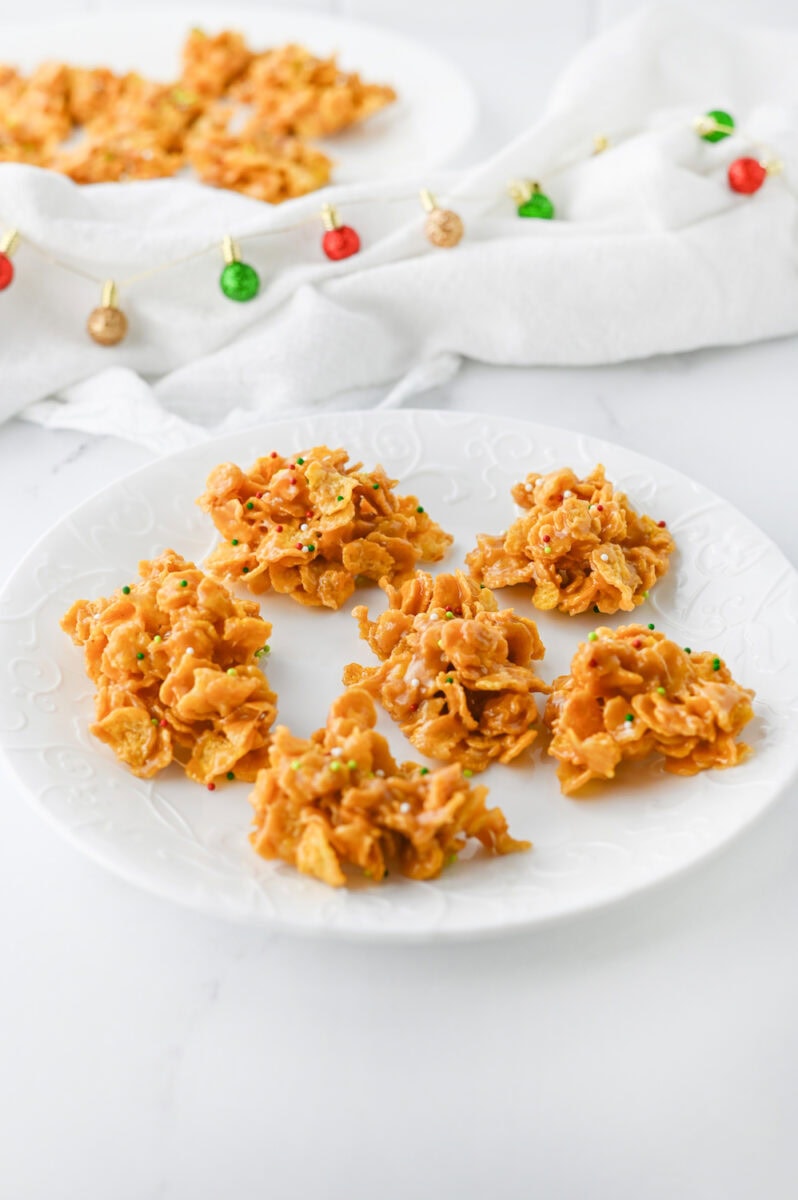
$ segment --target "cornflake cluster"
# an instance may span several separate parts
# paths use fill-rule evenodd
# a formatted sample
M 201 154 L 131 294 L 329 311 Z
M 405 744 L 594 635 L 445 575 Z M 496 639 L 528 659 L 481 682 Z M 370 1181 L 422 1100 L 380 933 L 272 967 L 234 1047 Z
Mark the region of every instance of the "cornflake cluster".
M 545 651 L 534 622 L 509 610 L 499 611 L 493 593 L 466 578 L 462 572 L 435 577 L 419 572 L 399 588 L 387 587 L 389 606 L 375 621 L 369 621 L 366 607 L 354 608 L 362 636 L 383 661 L 381 666 L 369 668 L 350 663 L 344 670 L 344 683 L 357 685 L 375 695 L 416 748 L 432 758 L 457 762 L 470 771 L 481 771 L 493 761 L 509 763 L 535 740 L 538 715 L 534 694 L 550 691 L 534 671 L 533 660 L 542 660 Z
M 736 766 L 749 752 L 749 747 L 735 740 L 753 715 L 753 692 L 736 683 L 724 663 L 710 652 L 690 653 L 650 627 L 632 625 L 615 629 L 600 627 L 575 652 L 569 675 L 555 679 L 544 718 L 553 735 L 548 752 L 559 761 L 558 773 L 563 793 L 572 794 L 594 779 L 612 779 L 621 761 L 643 759 L 656 752 L 664 756 L 664 770 L 678 775 L 691 775 L 708 768 Z
M 414 879 L 432 879 L 464 849 L 469 838 L 477 838 L 490 853 L 501 854 L 528 849 L 530 844 L 510 837 L 502 810 L 485 806 L 487 787 L 470 785 L 458 765 L 429 770 L 411 764 L 397 765 L 384 738 L 374 731 L 376 716 L 374 704 L 365 692 L 353 688 L 334 702 L 325 727 L 307 739 L 297 738 L 281 725 L 276 728 L 268 767 L 260 772 L 251 799 L 254 810 L 253 847 L 267 859 L 279 858 L 334 887 L 347 884 L 344 866 L 350 863 L 378 882 L 393 868 Z
M 117 590 L 110 598 L 76 601 L 60 623 L 76 644 L 85 647 L 86 671 L 96 686 L 96 722 L 90 728 L 138 777 L 150 777 L 177 760 L 192 780 L 208 784 L 227 772 L 251 782 L 266 761 L 276 699 L 258 665 L 272 627 L 260 617 L 256 602 L 235 600 L 224 586 L 169 549 L 157 558 L 140 564 L 141 582 Z
M 396 98 L 390 86 L 364 84 L 358 75 L 339 71 L 334 57 L 322 60 L 295 44 L 255 55 L 240 34 L 226 30 L 212 37 L 195 28 L 184 44 L 181 78 L 177 83 L 161 84 L 132 73 L 118 75 L 104 67 L 89 69 L 46 62 L 26 78 L 13 68 L 0 66 L 0 160 L 25 162 L 61 171 L 80 184 L 170 176 L 189 162 L 205 183 L 235 189 L 273 203 L 312 191 L 330 181 L 332 160 L 300 139 L 333 134 L 373 114 Z M 75 147 L 63 144 L 79 127 L 85 135 Z M 233 133 L 230 120 L 235 112 L 238 125 Z
M 304 604 L 338 609 L 351 596 L 358 580 L 403 580 L 411 575 L 418 561 L 439 561 L 453 540 L 427 514 L 414 496 L 398 496 L 392 491 L 396 483 L 378 466 L 368 473 L 358 464 L 347 466 L 348 452 L 320 445 L 288 460 L 275 452 L 257 460 L 247 473 L 229 462 L 214 468 L 198 503 L 208 513 L 225 541 L 212 552 L 206 565 L 215 574 L 246 583 L 255 594 L 274 589 Z
M 601 464 L 583 480 L 567 467 L 544 475 L 531 473 L 511 490 L 514 500 L 526 511 L 501 535 L 478 534 L 477 547 L 465 559 L 474 577 L 494 589 L 525 583 L 533 585 L 532 603 L 540 610 L 557 609 L 572 616 L 592 609 L 605 614 L 630 611 L 644 602 L 649 590 L 667 570 L 674 543 L 664 523 L 636 513 L 625 496 L 606 480 Z

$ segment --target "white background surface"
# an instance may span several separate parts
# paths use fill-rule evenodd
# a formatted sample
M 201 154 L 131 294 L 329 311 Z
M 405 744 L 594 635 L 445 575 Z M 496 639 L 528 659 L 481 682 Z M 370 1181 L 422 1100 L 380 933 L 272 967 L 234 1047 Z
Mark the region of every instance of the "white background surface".
M 399 1197 L 686 1200 L 792 1197 L 794 1193 L 798 985 L 794 935 L 798 913 L 797 788 L 741 842 L 679 883 L 610 911 L 523 938 L 443 948 L 368 948 L 293 941 L 187 914 L 136 892 L 77 855 L 31 813 L 10 781 L 4 782 L 0 824 L 0 1194 L 19 1200 L 177 1200 Z M 798 344 L 795 340 L 605 369 L 505 370 L 474 366 L 424 404 L 533 417 L 607 437 L 662 459 L 725 496 L 750 516 L 798 563 L 795 384 Z M 506 139 L 531 118 L 557 73 L 587 36 L 636 7 L 630 0 L 530 4 L 461 0 L 456 8 L 413 0 L 353 1 L 323 8 L 382 21 L 442 47 L 472 75 L 486 110 L 474 156 Z M 141 448 L 13 423 L 0 428 L 0 502 L 5 517 L 0 572 L 4 578 L 26 547 L 70 505 L 149 457 Z M 739 1 L 714 10 L 774 24 L 798 23 L 798 12 L 788 0 Z M 0 2 L 3 21 L 63 10 L 56 2 Z

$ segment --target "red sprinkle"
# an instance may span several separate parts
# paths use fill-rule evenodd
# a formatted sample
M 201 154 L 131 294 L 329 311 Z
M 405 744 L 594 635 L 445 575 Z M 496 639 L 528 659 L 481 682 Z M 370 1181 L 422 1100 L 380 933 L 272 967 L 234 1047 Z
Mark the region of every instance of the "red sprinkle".
M 596 507 L 598 512 L 604 511 L 604 506 L 600 504 L 599 503 Z
M 272 450 L 270 457 L 272 458 L 276 458 L 277 456 L 277 452 L 273 451 Z
M 261 499 L 263 498 L 264 493 L 261 492 L 256 494 L 256 498 L 260 500 Z
M 283 525 L 279 525 L 275 527 L 276 531 L 276 532 L 280 533 L 283 532 Z
M 639 649 L 642 647 L 642 643 L 640 639 L 635 639 L 633 643 L 633 647 L 637 649 Z
M 216 790 L 216 784 L 212 782 L 207 784 L 207 790 L 212 791 Z
M 666 522 L 664 521 L 660 521 L 657 523 L 659 528 L 666 528 Z
M 298 550 L 302 550 L 303 546 L 304 545 L 300 542 L 295 544 L 295 548 Z
M 296 481 L 297 482 L 295 477 L 291 477 L 290 482 L 292 485 L 296 485 Z
M 313 516 L 313 512 L 311 511 L 307 511 L 305 515 L 307 519 L 308 518 L 312 518 Z
M 544 535 L 542 539 L 544 543 L 548 543 L 552 540 L 551 539 L 549 535 Z
M 167 727 L 167 721 L 163 718 L 160 722 L 160 726 L 163 727 Z
M 413 712 L 417 711 L 419 706 L 416 702 L 410 706 L 410 711 Z
M 589 665 L 592 668 L 596 668 L 598 665 L 597 660 L 593 659 L 590 660 Z

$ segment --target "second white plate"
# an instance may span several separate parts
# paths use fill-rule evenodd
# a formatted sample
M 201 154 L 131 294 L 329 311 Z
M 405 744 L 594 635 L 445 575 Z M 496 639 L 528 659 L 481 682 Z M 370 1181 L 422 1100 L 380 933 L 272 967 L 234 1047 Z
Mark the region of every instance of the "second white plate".
M 135 70 L 151 78 L 168 81 L 178 77 L 181 46 L 190 28 L 196 25 L 210 32 L 233 28 L 242 32 L 256 51 L 296 41 L 321 57 L 337 52 L 342 69 L 357 72 L 368 82 L 391 84 L 398 92 L 398 101 L 365 123 L 321 145 L 335 162 L 333 182 L 337 184 L 376 180 L 432 170 L 454 159 L 472 135 L 476 124 L 477 104 L 473 87 L 453 64 L 430 48 L 389 29 L 311 12 L 267 8 L 216 6 L 159 12 L 77 14 L 67 19 L 42 22 L 32 26 L 9 24 L 4 27 L 0 61 L 29 70 L 49 58 L 85 66 L 107 66 L 116 71 Z

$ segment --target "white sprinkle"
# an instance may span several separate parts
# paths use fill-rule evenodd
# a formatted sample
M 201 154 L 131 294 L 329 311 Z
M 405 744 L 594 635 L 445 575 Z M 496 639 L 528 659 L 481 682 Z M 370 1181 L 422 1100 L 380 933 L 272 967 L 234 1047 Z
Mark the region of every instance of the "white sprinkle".
M 309 527 L 307 523 L 304 523 L 300 525 L 300 529 L 303 533 L 307 531 Z
M 500 536 L 504 537 L 507 533 L 507 531 L 508 530 L 504 529 L 500 531 Z
M 189 647 L 184 651 L 188 655 L 194 655 L 195 651 L 193 647 Z
M 375 772 L 375 773 L 378 777 L 383 778 L 385 777 L 385 771 L 381 769 L 380 769 Z
M 566 489 L 563 493 L 563 498 L 571 498 L 573 495 L 572 491 Z
M 416 689 L 421 687 L 421 683 L 419 679 L 415 678 L 411 680 L 411 687 L 416 688 Z
M 399 807 L 399 811 L 402 813 L 407 813 L 411 811 L 411 806 L 409 802 L 403 802 Z
M 600 555 L 600 559 L 605 562 L 609 561 L 609 556 L 607 553 L 603 553 Z
M 533 485 L 530 483 L 526 483 L 524 486 L 524 490 L 529 493 L 533 491 Z
M 343 751 L 341 747 L 336 747 L 331 749 L 330 753 L 332 756 L 337 758 L 342 756 Z
M 310 552 L 310 547 L 309 545 L 305 545 L 304 547 L 303 545 L 303 552 Z

